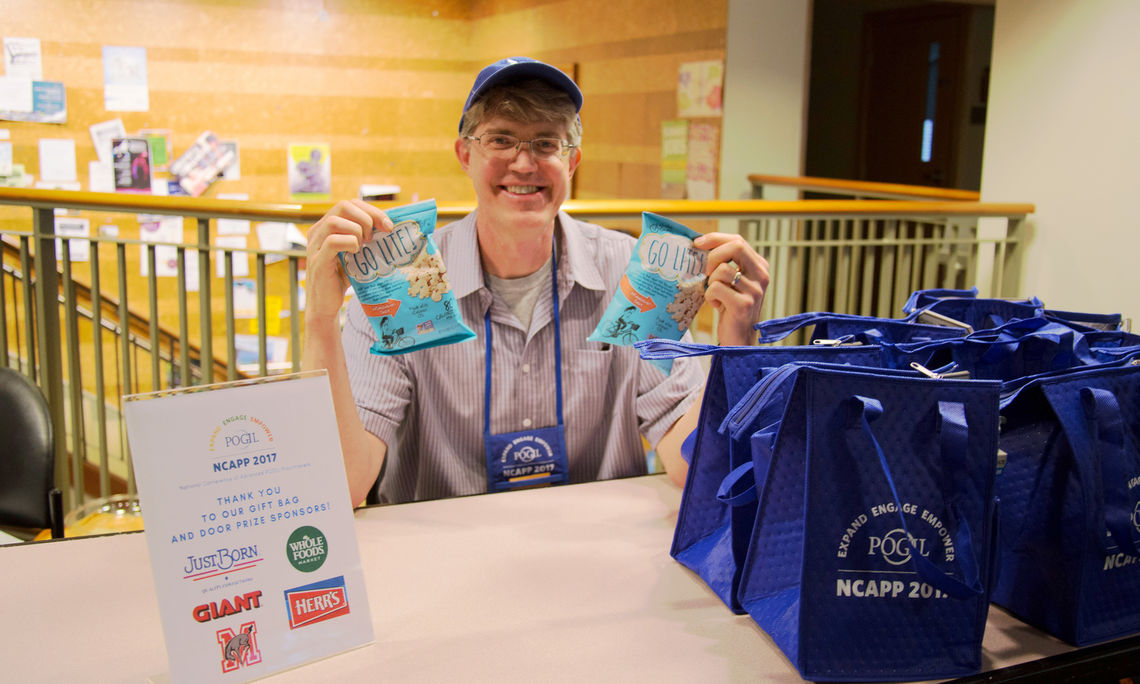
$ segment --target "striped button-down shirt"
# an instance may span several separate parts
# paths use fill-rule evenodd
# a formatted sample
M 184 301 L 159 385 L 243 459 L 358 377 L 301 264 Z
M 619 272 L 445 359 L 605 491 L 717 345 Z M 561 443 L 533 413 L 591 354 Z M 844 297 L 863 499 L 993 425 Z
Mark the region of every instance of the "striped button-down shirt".
M 396 356 L 373 355 L 368 348 L 377 339 L 356 299 L 350 305 L 343 336 L 351 387 L 364 426 L 389 446 L 387 467 L 379 489 L 382 502 L 398 502 L 486 492 L 487 487 L 483 437 L 485 344 L 483 317 L 489 307 L 494 340 L 490 428 L 496 434 L 556 425 L 552 297 L 539 296 L 528 332 L 504 302 L 485 286 L 475 229 L 475 213 L 434 233 L 463 319 L 478 334 L 476 339 Z M 634 348 L 587 341 L 609 302 L 629 261 L 636 240 L 627 235 L 578 221 L 561 211 L 558 276 L 565 428 L 571 482 L 581 482 L 642 474 L 648 470 L 641 435 L 654 445 L 694 401 L 705 379 L 699 361 L 678 358 L 668 376 L 638 356 Z

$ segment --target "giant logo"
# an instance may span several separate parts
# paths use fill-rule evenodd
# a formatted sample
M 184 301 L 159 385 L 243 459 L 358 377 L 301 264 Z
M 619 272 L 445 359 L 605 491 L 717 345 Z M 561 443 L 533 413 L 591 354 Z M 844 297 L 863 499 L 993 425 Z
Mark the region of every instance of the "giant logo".
M 231 600 L 225 599 L 219 602 L 211 602 L 197 606 L 193 609 L 192 614 L 195 620 L 201 623 L 254 609 L 260 608 L 260 600 L 262 593 L 259 589 L 235 597 Z
M 339 576 L 334 578 L 290 589 L 284 590 L 288 621 L 291 629 L 326 621 L 350 613 L 344 577 Z
M 222 656 L 221 665 L 223 673 L 232 672 L 242 667 L 256 664 L 262 662 L 262 655 L 257 644 L 257 630 L 255 621 L 243 622 L 237 632 L 228 627 L 216 631 L 217 642 L 221 649 Z

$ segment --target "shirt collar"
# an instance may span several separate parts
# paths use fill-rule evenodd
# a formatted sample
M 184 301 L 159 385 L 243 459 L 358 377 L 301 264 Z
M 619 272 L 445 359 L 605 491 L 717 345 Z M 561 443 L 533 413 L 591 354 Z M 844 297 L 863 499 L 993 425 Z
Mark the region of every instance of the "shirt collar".
M 476 212 L 472 212 L 450 226 L 450 245 L 447 257 L 447 276 L 456 298 L 462 298 L 485 287 L 476 232 Z M 558 264 L 560 286 L 576 283 L 590 290 L 605 291 L 605 282 L 594 258 L 596 247 L 579 229 L 570 227 L 576 222 L 565 211 L 559 211 L 558 219 L 562 247 Z

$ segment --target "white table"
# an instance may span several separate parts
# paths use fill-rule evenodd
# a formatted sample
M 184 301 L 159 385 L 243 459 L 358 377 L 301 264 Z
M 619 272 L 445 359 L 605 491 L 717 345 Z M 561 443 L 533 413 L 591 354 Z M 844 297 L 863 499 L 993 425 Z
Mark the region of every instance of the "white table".
M 494 681 L 801 682 L 794 669 L 764 633 L 746 616 L 734 616 L 696 576 L 671 559 L 668 554 L 681 493 L 662 475 L 614 481 L 358 510 L 356 523 L 376 640 L 372 645 L 270 677 L 269 682 L 358 681 L 467 682 Z M 167 671 L 166 655 L 144 535 L 136 533 L 0 547 L 0 603 L 3 607 L 4 680 L 14 682 L 141 682 Z M 983 647 L 988 670 L 1072 649 L 993 608 Z

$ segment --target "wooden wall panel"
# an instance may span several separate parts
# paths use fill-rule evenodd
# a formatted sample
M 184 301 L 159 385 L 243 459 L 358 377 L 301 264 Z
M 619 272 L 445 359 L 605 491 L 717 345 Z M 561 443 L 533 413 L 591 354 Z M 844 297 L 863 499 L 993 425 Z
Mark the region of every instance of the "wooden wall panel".
M 461 106 L 479 68 L 498 58 L 522 54 L 547 61 L 577 76 L 584 93 L 584 161 L 577 174 L 576 193 L 580 198 L 648 198 L 660 196 L 660 121 L 676 116 L 675 85 L 681 63 L 724 57 L 727 0 L 447 0 L 265 0 L 257 3 L 213 0 L 0 0 L 1 35 L 41 39 L 44 79 L 64 82 L 68 100 L 68 122 L 60 125 L 0 121 L 10 133 L 15 161 L 39 178 L 38 139 L 46 137 L 76 140 L 79 181 L 87 188 L 87 164 L 96 158 L 88 126 L 119 117 L 130 135 L 143 128 L 169 128 L 175 157 L 206 129 L 240 145 L 241 180 L 218 180 L 205 194 L 246 193 L 254 201 L 288 202 L 286 151 L 290 142 L 325 142 L 331 145 L 333 199 L 355 196 L 361 183 L 394 183 L 404 188 L 399 199 L 471 200 L 474 195 L 452 152 Z M 103 102 L 102 48 L 106 45 L 146 47 L 150 105 L 148 112 L 107 112 Z M 0 227 L 29 229 L 29 211 L 0 207 Z M 162 282 L 162 325 L 177 329 L 172 283 Z M 136 238 L 139 230 L 134 216 L 113 216 L 123 238 Z M 139 286 L 136 248 L 130 248 L 131 288 Z M 219 280 L 212 283 L 216 311 L 222 311 Z M 90 214 L 92 229 L 109 221 L 107 216 Z M 196 329 L 197 304 L 190 303 L 191 330 Z M 194 235 L 194 222 L 186 221 L 186 239 Z

